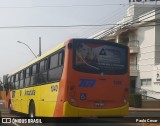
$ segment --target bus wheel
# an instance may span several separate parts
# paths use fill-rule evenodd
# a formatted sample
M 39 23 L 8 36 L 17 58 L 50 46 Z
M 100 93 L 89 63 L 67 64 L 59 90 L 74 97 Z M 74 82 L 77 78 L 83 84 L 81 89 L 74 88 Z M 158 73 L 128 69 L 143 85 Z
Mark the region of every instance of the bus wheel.
M 35 116 L 35 106 L 34 102 L 31 102 L 29 106 L 29 116 L 30 118 L 34 118 Z

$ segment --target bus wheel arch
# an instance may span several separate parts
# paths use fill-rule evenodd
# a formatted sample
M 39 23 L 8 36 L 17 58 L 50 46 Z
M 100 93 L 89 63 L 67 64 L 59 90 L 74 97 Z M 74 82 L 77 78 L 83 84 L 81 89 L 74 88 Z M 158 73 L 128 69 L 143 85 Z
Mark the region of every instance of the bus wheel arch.
M 34 116 L 35 118 L 36 107 L 35 109 L 35 104 L 33 100 L 34 99 L 30 100 L 28 112 L 29 117 L 33 118 Z

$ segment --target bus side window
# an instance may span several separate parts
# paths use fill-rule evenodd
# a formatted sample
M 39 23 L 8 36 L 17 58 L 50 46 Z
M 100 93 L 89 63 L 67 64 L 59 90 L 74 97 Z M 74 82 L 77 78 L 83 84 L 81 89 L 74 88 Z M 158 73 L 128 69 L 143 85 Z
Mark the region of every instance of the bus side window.
M 18 72 L 15 76 L 15 89 L 19 89 L 19 74 Z
M 25 87 L 28 87 L 30 83 L 30 68 L 28 67 L 25 71 Z
M 23 88 L 24 86 L 24 71 L 23 69 L 20 73 L 20 88 Z
M 31 81 L 30 85 L 36 85 L 38 81 L 38 76 L 37 71 L 38 73 L 37 68 L 37 64 L 33 64 L 35 65 L 31 66 Z
M 43 59 L 45 60 L 40 61 L 39 66 L 39 78 L 38 81 L 39 79 L 39 84 L 42 84 L 47 82 L 47 59 Z
M 52 69 L 58 66 L 58 53 L 53 55 L 50 57 L 49 69 Z
M 62 72 L 62 69 L 64 57 L 64 53 L 61 51 L 51 56 L 49 61 L 49 65 L 48 78 L 49 82 L 56 82 L 60 81 Z
M 56 71 L 55 69 L 58 67 L 58 52 L 57 54 L 51 55 L 49 58 L 49 67 L 48 76 L 48 80 L 49 82 L 53 82 L 57 80 Z
M 59 54 L 59 66 L 62 66 L 64 63 L 64 50 L 62 50 Z
M 11 81 L 11 77 L 8 77 L 7 81 L 8 87 L 9 89 L 10 87 Z

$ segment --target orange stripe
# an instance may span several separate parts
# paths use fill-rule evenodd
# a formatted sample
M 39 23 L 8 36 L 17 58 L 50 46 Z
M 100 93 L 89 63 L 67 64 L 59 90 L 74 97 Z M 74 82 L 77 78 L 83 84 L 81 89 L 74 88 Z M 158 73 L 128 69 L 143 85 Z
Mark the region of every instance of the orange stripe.
M 66 45 L 65 50 L 65 59 L 63 71 L 61 80 L 59 84 L 59 89 L 58 93 L 57 102 L 53 116 L 56 117 L 62 117 L 63 115 L 63 105 L 66 100 L 67 96 L 67 84 L 66 86 L 67 80 L 67 76 L 69 73 L 68 66 L 69 64 L 68 63 L 72 60 L 68 60 L 70 59 L 69 53 L 70 53 L 67 46 L 70 41 L 71 43 L 72 39 L 71 39 L 66 42 L 65 43 L 65 47 Z

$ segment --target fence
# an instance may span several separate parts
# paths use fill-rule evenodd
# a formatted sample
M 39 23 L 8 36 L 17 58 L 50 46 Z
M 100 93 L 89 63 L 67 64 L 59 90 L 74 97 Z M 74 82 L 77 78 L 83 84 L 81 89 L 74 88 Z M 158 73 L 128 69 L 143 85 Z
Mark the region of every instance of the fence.
M 160 92 L 158 92 L 151 90 L 144 89 L 140 88 L 136 88 L 135 90 L 137 94 L 138 93 L 142 95 L 142 100 L 160 100 L 159 98 L 156 98 L 151 95 L 158 95 L 156 96 L 160 95 Z
M 6 92 L 4 91 L 0 91 L 0 100 L 3 99 L 7 98 L 6 97 Z

